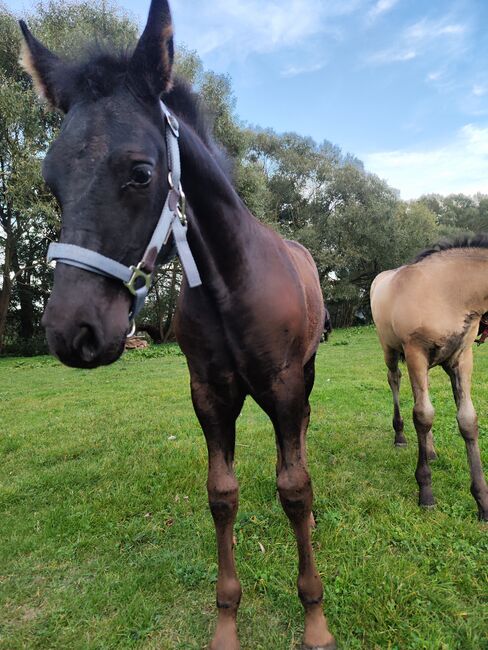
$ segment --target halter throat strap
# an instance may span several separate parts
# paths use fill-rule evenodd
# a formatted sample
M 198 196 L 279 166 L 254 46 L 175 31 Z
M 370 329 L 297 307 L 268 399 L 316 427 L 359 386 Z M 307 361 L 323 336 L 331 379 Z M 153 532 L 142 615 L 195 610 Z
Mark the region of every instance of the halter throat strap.
M 48 250 L 47 258 L 48 262 L 55 261 L 82 269 L 90 272 L 121 281 L 133 296 L 129 319 L 133 321 L 141 310 L 150 289 L 157 255 L 173 233 L 178 255 L 190 287 L 196 287 L 203 284 L 187 240 L 186 201 L 181 184 L 181 168 L 179 146 L 179 123 L 161 100 L 161 107 L 164 118 L 170 189 L 158 222 L 141 260 L 137 265 L 127 266 L 95 251 L 69 243 L 51 243 Z

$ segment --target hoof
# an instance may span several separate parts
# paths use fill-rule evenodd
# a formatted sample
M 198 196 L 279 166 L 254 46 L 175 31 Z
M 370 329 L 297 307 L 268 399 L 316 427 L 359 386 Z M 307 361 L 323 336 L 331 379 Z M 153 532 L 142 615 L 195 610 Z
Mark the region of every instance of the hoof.
M 486 513 L 480 512 L 478 516 L 480 522 L 483 523 L 488 523 L 488 512 Z
M 425 509 L 430 509 L 434 508 L 436 504 L 436 500 L 432 492 L 431 486 L 424 486 L 420 488 L 418 502 L 419 506 Z
M 396 447 L 403 448 L 407 447 L 407 442 L 395 442 L 394 445 Z

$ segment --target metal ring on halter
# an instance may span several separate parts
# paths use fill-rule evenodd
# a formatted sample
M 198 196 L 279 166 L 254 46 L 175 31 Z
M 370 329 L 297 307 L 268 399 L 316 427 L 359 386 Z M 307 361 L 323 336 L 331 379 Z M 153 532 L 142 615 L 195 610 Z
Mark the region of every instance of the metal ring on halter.
M 136 329 L 136 324 L 135 319 L 132 319 L 130 324 L 131 326 L 129 332 L 126 336 L 126 338 L 130 338 L 135 335 Z
M 177 214 L 181 224 L 185 227 L 187 226 L 187 221 L 185 213 L 182 210 L 179 204 L 176 209 Z
M 186 196 L 184 192 L 180 181 L 179 190 L 178 188 L 179 198 L 179 203 L 180 209 L 186 221 Z
M 123 283 L 132 295 L 137 295 L 136 281 L 140 278 L 142 279 L 148 292 L 151 285 L 151 281 L 152 275 L 142 270 L 141 266 L 145 265 L 143 261 L 136 266 L 131 266 L 132 275 L 128 282 Z

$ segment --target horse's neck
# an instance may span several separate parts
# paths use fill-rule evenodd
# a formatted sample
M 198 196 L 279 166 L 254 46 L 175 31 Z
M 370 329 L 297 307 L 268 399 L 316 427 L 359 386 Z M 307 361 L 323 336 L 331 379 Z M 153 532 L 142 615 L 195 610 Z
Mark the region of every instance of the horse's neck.
M 245 207 L 223 171 L 207 148 L 192 130 L 182 123 L 180 142 L 183 187 L 191 209 L 188 234 L 190 246 L 195 257 L 204 281 L 233 284 L 246 268 L 249 246 L 255 236 L 258 223 Z
M 466 282 L 463 283 L 462 290 L 465 293 L 472 294 L 474 302 L 478 311 L 484 313 L 488 311 L 488 251 L 485 249 L 480 249 L 478 258 L 475 263 L 473 262 L 463 265 L 461 272 L 466 274 Z

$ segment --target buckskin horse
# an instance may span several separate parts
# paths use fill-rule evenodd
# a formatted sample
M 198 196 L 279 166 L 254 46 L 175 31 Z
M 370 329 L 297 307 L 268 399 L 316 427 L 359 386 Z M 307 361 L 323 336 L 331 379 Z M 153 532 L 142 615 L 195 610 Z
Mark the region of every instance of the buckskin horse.
M 436 458 L 432 433 L 434 410 L 429 397 L 428 373 L 431 368 L 440 364 L 450 378 L 456 407 L 459 430 L 465 442 L 471 476 L 471 492 L 477 504 L 480 520 L 488 521 L 488 488 L 484 477 L 479 448 L 477 416 L 471 398 L 471 380 L 473 364 L 473 347 L 483 314 L 488 311 L 488 236 L 483 234 L 472 238 L 463 237 L 451 242 L 443 242 L 423 252 L 411 263 L 397 269 L 383 272 L 376 277 L 371 288 L 371 308 L 388 370 L 388 380 L 393 396 L 394 409 L 393 426 L 395 433 L 395 446 L 405 446 L 404 426 L 400 411 L 399 396 L 401 373 L 399 367 L 400 357 L 406 361 L 414 398 L 413 419 L 418 439 L 418 462 L 415 475 L 419 488 L 419 505 L 426 507 L 435 506 L 429 461 Z
M 98 50 L 77 61 L 64 61 L 41 44 L 22 22 L 24 65 L 42 96 L 65 114 L 62 130 L 43 161 L 43 176 L 62 207 L 61 243 L 52 244 L 48 258 L 57 260 L 53 290 L 43 318 L 51 351 L 66 365 L 88 369 L 113 362 L 121 355 L 129 326 L 128 314 L 136 315 L 146 295 L 154 265 L 175 241 L 187 274 L 178 303 L 175 331 L 189 366 L 192 401 L 208 445 L 208 498 L 216 530 L 218 552 L 217 625 L 210 647 L 214 650 L 239 649 L 236 620 L 241 591 L 234 560 L 233 529 L 238 503 L 238 485 L 234 471 L 235 424 L 247 394 L 270 416 L 277 438 L 277 487 L 282 505 L 295 533 L 299 555 L 298 592 L 305 610 L 304 649 L 335 649 L 322 608 L 323 587 L 314 562 L 310 528 L 312 489 L 307 467 L 305 438 L 310 412 L 308 398 L 314 382 L 314 362 L 324 323 L 324 306 L 317 272 L 310 254 L 299 244 L 284 240 L 254 219 L 234 190 L 195 95 L 179 79 L 173 79 L 173 30 L 168 2 L 152 0 L 147 25 L 132 54 L 117 55 Z M 185 204 L 182 186 L 187 196 L 188 227 L 184 224 Z

